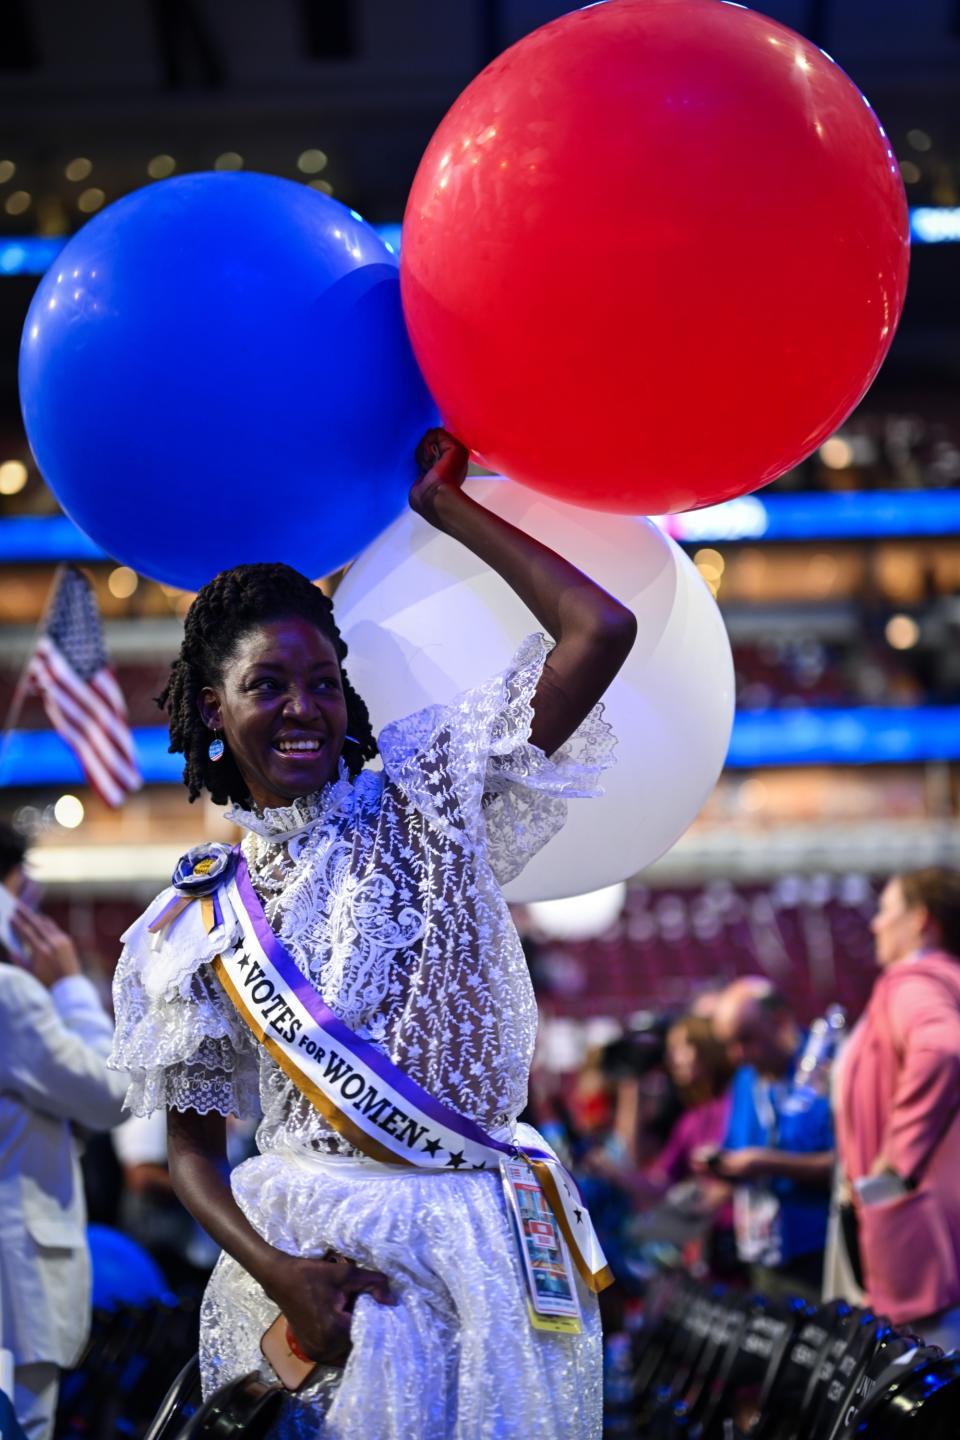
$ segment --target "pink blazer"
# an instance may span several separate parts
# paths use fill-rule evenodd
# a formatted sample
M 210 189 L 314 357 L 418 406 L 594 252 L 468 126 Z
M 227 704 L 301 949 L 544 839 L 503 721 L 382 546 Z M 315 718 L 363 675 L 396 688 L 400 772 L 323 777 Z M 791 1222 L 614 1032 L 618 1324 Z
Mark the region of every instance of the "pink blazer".
M 875 984 L 866 1011 L 852 1035 L 840 1067 L 837 1098 L 837 1131 L 841 1166 L 849 1181 L 867 1175 L 880 1152 L 902 1177 L 919 1177 L 915 1193 L 880 1206 L 858 1206 L 861 1251 L 870 1302 L 897 1324 L 914 1321 L 960 1303 L 960 960 L 941 952 L 921 952 L 883 971 Z

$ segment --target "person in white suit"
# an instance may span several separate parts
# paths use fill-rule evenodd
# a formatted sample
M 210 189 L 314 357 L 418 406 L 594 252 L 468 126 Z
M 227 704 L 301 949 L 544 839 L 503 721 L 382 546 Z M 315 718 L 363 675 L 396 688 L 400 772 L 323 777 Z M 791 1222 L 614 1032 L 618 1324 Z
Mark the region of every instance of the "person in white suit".
M 119 1122 L 128 1078 L 105 1068 L 114 1028 L 91 981 L 83 976 L 73 941 L 51 921 L 15 899 L 23 887 L 24 842 L 7 825 L 0 825 L 0 881 L 5 889 L 6 943 L 0 955 L 0 1056 L 0 1347 L 14 1353 L 14 1410 L 28 1440 L 49 1440 L 53 1433 L 60 1369 L 75 1364 L 86 1342 L 90 1320 L 91 1281 L 83 1190 L 79 1161 L 83 1130 L 108 1130 Z

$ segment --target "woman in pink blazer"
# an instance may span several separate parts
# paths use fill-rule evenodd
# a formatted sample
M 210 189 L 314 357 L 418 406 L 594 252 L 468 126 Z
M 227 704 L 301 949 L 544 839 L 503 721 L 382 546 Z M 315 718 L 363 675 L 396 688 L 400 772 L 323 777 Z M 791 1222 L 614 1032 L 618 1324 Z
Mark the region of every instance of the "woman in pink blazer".
M 909 1325 L 930 1341 L 949 1347 L 960 1344 L 960 875 L 938 868 L 894 876 L 885 888 L 872 926 L 880 975 L 841 1062 L 837 1084 L 837 1124 L 840 1165 L 856 1211 L 865 1284 L 872 1305 L 898 1325 Z

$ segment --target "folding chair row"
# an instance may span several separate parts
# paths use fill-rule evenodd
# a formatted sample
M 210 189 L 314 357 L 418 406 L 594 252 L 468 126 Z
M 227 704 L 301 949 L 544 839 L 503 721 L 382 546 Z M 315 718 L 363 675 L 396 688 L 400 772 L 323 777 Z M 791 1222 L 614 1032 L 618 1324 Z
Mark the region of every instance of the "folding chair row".
M 894 1420 L 912 1406 L 912 1436 L 938 1436 L 936 1414 L 953 1412 L 953 1428 L 943 1432 L 953 1440 L 960 1431 L 960 1356 L 944 1357 L 941 1351 L 893 1328 L 884 1318 L 838 1301 L 816 1307 L 801 1301 L 779 1301 L 699 1286 L 678 1272 L 663 1276 L 649 1292 L 647 1322 L 639 1337 L 633 1375 L 630 1424 L 622 1410 L 611 1433 L 663 1440 L 842 1440 L 891 1440 Z

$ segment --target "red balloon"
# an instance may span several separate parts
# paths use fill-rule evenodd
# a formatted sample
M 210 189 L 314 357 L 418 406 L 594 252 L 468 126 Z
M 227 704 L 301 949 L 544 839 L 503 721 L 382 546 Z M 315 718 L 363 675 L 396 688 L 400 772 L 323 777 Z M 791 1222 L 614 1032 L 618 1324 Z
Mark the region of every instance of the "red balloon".
M 877 117 L 851 81 L 827 55 L 785 26 L 722 0 L 608 0 L 545 25 L 506 51 L 470 84 L 442 121 L 418 169 L 403 222 L 402 297 L 415 352 L 447 425 L 494 467 L 527 485 L 586 507 L 631 513 L 657 513 L 717 503 L 770 482 L 812 452 L 862 399 L 890 346 L 903 304 L 908 268 L 908 215 L 897 162 Z

